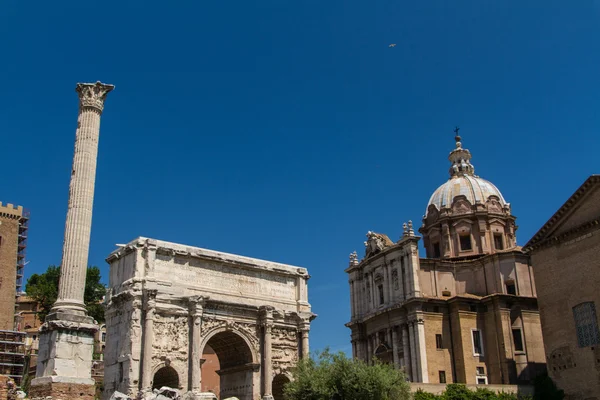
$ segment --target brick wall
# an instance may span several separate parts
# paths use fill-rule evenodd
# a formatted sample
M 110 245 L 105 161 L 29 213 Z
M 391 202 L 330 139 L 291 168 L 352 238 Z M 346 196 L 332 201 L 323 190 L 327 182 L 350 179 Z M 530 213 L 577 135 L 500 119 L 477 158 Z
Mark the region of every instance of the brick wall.
M 19 222 L 16 218 L 4 217 L 0 214 L 0 330 L 14 330 L 14 324 L 15 305 L 16 291 L 16 274 L 17 252 Z
M 573 307 L 583 302 L 595 301 L 597 315 L 600 319 L 600 292 L 598 288 L 600 281 L 600 231 L 597 224 L 594 230 L 583 232 L 563 242 L 558 242 L 554 246 L 533 251 L 532 260 L 537 286 L 543 335 L 549 374 L 559 387 L 568 395 L 583 398 L 590 398 L 600 393 L 600 346 L 579 347 L 573 311 Z M 596 204 L 596 212 L 592 213 L 596 216 L 599 208 Z

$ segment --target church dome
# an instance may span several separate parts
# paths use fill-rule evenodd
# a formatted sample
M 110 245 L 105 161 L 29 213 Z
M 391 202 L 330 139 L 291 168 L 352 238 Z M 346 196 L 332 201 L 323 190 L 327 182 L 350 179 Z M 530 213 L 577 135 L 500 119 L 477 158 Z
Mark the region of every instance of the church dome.
M 484 204 L 490 196 L 496 196 L 501 207 L 508 205 L 498 188 L 493 184 L 487 180 L 481 178 L 474 173 L 475 169 L 471 162 L 471 155 L 469 150 L 462 148 L 461 138 L 456 129 L 456 148 L 450 153 L 449 158 L 452 164 L 449 171 L 450 176 L 449 180 L 440 186 L 432 195 L 427 206 L 426 214 L 432 204 L 439 210 L 451 207 L 453 201 L 456 196 L 463 195 L 473 205 L 477 202 Z
M 499 189 L 492 183 L 484 179 L 474 175 L 464 175 L 462 176 L 455 176 L 451 178 L 445 183 L 440 186 L 432 195 L 427 206 L 433 205 L 439 210 L 450 207 L 454 198 L 460 195 L 464 195 L 471 204 L 478 202 L 485 203 L 491 195 L 498 197 L 500 203 L 503 207 L 506 203 Z

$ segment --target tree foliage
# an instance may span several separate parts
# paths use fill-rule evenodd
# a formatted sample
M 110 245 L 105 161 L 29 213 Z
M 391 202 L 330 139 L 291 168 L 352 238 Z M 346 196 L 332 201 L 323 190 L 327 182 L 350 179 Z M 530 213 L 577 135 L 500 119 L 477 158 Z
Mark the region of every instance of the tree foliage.
M 374 365 L 368 365 L 362 361 L 348 358 L 345 354 L 341 352 L 334 354 L 327 350 L 316 354 L 316 359 L 311 357 L 300 360 L 292 372 L 294 379 L 284 387 L 286 400 L 410 400 L 410 389 L 403 373 L 390 365 L 381 363 L 376 361 Z
M 60 274 L 60 266 L 49 266 L 46 272 L 41 274 L 33 274 L 27 281 L 25 289 L 28 296 L 37 301 L 40 306 L 38 316 L 42 322 L 51 309 L 58 296 L 58 289 Z M 88 315 L 95 319 L 99 323 L 104 323 L 104 309 L 101 301 L 106 292 L 106 287 L 100 282 L 101 276 L 99 267 L 92 266 L 87 269 L 84 296 L 84 301 Z
M 464 384 L 448 384 L 443 394 L 437 395 L 425 392 L 420 389 L 414 394 L 414 400 L 531 400 L 531 398 L 527 396 L 522 396 L 511 393 L 497 393 L 485 388 L 478 388 L 474 391 L 469 390 Z

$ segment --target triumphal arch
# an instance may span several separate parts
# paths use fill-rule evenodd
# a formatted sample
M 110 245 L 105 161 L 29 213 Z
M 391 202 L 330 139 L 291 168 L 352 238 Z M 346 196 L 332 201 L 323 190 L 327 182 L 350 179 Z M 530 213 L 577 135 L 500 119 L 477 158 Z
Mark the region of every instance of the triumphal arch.
M 311 320 L 315 317 L 308 302 L 307 283 L 309 276 L 304 268 L 140 237 L 114 251 L 107 259 L 110 266 L 109 293 L 107 297 L 105 365 L 104 385 L 106 397 L 117 390 L 133 397 L 166 386 L 177 388 L 192 398 L 202 398 L 204 392 L 211 390 L 221 399 L 234 396 L 241 400 L 280 399 L 282 385 L 290 378 L 289 370 L 299 358 L 309 354 L 308 334 Z M 212 378 L 218 381 L 209 387 L 206 382 Z

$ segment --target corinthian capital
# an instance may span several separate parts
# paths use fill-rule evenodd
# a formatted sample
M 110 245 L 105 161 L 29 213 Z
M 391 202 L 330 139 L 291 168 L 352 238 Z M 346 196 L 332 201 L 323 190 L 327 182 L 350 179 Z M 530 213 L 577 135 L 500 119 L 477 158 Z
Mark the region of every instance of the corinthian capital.
M 99 81 L 95 83 L 78 83 L 76 87 L 76 92 L 78 93 L 80 101 L 80 108 L 87 107 L 91 107 L 101 112 L 103 111 L 105 98 L 107 94 L 114 89 L 114 85 L 104 84 Z

